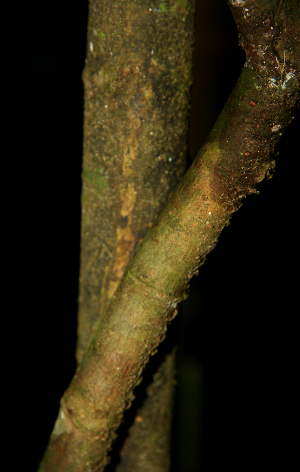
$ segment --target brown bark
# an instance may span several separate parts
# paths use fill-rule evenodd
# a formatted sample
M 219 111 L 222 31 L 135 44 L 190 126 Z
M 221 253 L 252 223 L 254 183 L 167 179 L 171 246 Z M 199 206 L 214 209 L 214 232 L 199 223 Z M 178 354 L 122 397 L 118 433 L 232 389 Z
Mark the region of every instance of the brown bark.
M 240 40 L 247 54 L 247 60 L 237 84 L 199 155 L 174 192 L 153 226 L 144 238 L 127 267 L 123 278 L 96 330 L 73 381 L 63 397 L 59 416 L 40 470 L 103 470 L 107 461 L 107 452 L 115 435 L 115 431 L 122 419 L 124 409 L 129 406 L 133 398 L 132 390 L 139 381 L 143 368 L 165 335 L 168 323 L 174 316 L 178 302 L 184 297 L 187 284 L 216 242 L 220 233 L 247 194 L 256 192 L 256 185 L 272 172 L 275 165 L 271 155 L 278 139 L 292 118 L 293 109 L 299 97 L 300 66 L 299 59 L 299 23 L 300 9 L 299 2 L 232 1 L 230 1 L 240 34 Z
M 125 442 L 121 452 L 121 460 L 115 470 L 119 472 L 134 471 L 161 472 L 170 470 L 170 443 L 172 419 L 172 412 L 175 383 L 175 347 L 171 352 L 167 353 L 154 374 L 153 379 L 147 388 L 147 397 L 142 406 L 135 416 L 134 422 L 129 431 L 129 436 Z
M 131 254 L 157 216 L 170 192 L 176 185 L 185 168 L 187 125 L 192 54 L 193 28 L 193 1 L 184 2 L 168 1 L 158 8 L 153 1 L 131 1 L 119 0 L 115 2 L 92 0 L 89 7 L 88 44 L 87 58 L 83 76 L 85 91 L 84 142 L 82 208 L 81 257 L 77 360 L 81 359 L 100 314 L 104 311 L 116 288 Z
M 185 168 L 189 90 L 191 78 L 193 29 L 193 0 L 182 3 L 171 1 L 165 2 L 159 7 L 152 1 L 142 1 L 130 3 L 119 0 L 113 3 L 93 0 L 90 4 L 87 42 L 88 48 L 84 73 L 85 101 L 81 250 L 77 359 L 79 363 L 95 328 L 119 282 L 132 252 L 156 218 L 169 193 L 176 185 Z M 126 469 L 168 471 L 172 401 L 169 396 L 174 389 L 174 369 L 167 368 L 176 356 L 174 350 L 171 360 L 162 356 L 158 386 L 148 389 L 148 393 L 126 440 L 124 445 L 126 459 L 122 460 L 116 470 Z M 154 438 L 147 441 L 147 449 L 151 448 L 151 454 L 144 453 L 146 436 Z M 152 421 L 148 412 L 152 412 Z

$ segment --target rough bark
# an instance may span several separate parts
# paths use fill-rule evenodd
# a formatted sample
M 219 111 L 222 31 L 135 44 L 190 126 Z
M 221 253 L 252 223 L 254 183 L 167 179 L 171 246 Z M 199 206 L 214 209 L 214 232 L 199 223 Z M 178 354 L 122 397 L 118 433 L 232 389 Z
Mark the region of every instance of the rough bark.
M 83 75 L 85 90 L 84 146 L 82 208 L 81 257 L 77 360 L 81 359 L 93 330 L 116 288 L 131 254 L 153 222 L 170 192 L 178 182 L 185 169 L 187 125 L 191 71 L 193 31 L 193 1 L 167 1 L 157 6 L 155 2 L 142 0 L 131 2 L 120 0 L 113 2 L 101 0 L 92 0 L 89 5 L 88 44 L 86 64 Z
M 110 300 L 118 284 L 132 252 L 156 218 L 170 191 L 174 188 L 185 169 L 189 91 L 191 80 L 194 0 L 185 2 L 167 1 L 158 6 L 152 1 L 137 1 L 129 3 L 122 0 L 113 2 L 91 0 L 89 7 L 89 13 L 86 63 L 83 76 L 85 91 L 84 145 L 83 166 L 81 254 L 77 357 L 79 363 L 100 317 Z M 171 362 L 168 355 L 158 371 L 159 383 L 152 391 L 136 415 L 140 420 L 135 422 L 125 443 L 126 457 L 135 463 L 134 470 L 168 470 L 171 411 L 170 392 L 174 390 L 174 369 L 167 368 Z M 152 455 L 139 451 L 138 444 L 144 450 L 146 435 L 157 439 L 151 442 Z M 127 459 L 118 466 L 117 470 L 126 470 Z M 152 422 L 147 419 L 151 410 Z
M 154 374 L 153 379 L 147 388 L 147 397 L 142 406 L 135 416 L 134 422 L 129 431 L 129 435 L 123 446 L 121 453 L 121 460 L 115 469 L 118 472 L 136 471 L 161 472 L 170 470 L 170 443 L 172 419 L 172 412 L 175 382 L 175 347 L 173 350 L 164 356 L 164 360 L 159 366 Z
M 275 145 L 292 118 L 293 110 L 299 97 L 300 65 L 299 59 L 300 7 L 298 2 L 232 0 L 230 4 L 239 30 L 241 44 L 246 51 L 247 59 L 238 82 L 200 153 L 171 196 L 155 223 L 144 238 L 126 268 L 123 278 L 96 330 L 75 376 L 62 399 L 59 416 L 40 470 L 72 471 L 87 470 L 103 470 L 107 461 L 107 454 L 122 418 L 124 409 L 129 406 L 133 398 L 133 389 L 139 381 L 143 368 L 165 335 L 169 321 L 175 316 L 177 303 L 184 297 L 188 282 L 215 244 L 220 233 L 247 194 L 257 192 L 256 186 L 275 169 L 272 155 Z

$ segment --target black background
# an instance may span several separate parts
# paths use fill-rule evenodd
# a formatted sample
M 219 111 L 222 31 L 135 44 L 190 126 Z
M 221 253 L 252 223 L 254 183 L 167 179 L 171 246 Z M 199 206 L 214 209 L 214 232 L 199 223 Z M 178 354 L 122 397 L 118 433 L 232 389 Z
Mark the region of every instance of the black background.
M 237 470 L 253 467 L 287 469 L 294 451 L 296 352 L 296 326 L 299 250 L 297 234 L 298 223 L 299 151 L 297 146 L 300 120 L 299 110 L 295 119 L 279 142 L 275 176 L 260 187 L 260 194 L 246 198 L 243 206 L 233 217 L 197 277 L 192 280 L 189 299 L 182 304 L 177 322 L 180 329 L 178 368 L 179 383 L 176 396 L 172 472 L 214 471 L 221 467 Z M 17 395 L 14 408 L 18 420 L 13 437 L 20 453 L 13 459 L 32 471 L 36 470 L 56 418 L 60 398 L 70 381 L 75 369 L 75 343 L 78 287 L 80 220 L 80 182 L 82 143 L 83 91 L 81 76 L 85 56 L 86 40 L 87 0 L 79 2 L 57 1 L 30 4 L 22 7 L 20 27 L 12 26 L 20 35 L 19 54 L 15 59 L 20 66 L 14 126 L 18 128 L 20 193 L 17 209 L 17 248 L 13 272 L 18 288 L 11 301 L 18 334 L 16 371 Z M 237 32 L 225 0 L 199 1 L 196 18 L 196 36 L 189 144 L 190 159 L 194 158 L 222 108 L 238 76 L 243 63 L 243 54 L 237 44 Z

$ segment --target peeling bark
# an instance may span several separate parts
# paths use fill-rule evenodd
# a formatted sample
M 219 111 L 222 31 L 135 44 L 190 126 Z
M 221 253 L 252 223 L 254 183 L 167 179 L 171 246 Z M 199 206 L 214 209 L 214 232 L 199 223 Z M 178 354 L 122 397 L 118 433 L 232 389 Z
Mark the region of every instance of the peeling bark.
M 133 388 L 138 384 L 143 369 L 165 335 L 168 324 L 175 315 L 178 302 L 184 297 L 187 284 L 216 242 L 221 231 L 229 222 L 232 213 L 238 209 L 246 195 L 257 191 L 257 185 L 274 170 L 273 150 L 280 136 L 291 121 L 294 107 L 299 97 L 300 66 L 299 61 L 299 27 L 300 9 L 299 2 L 255 1 L 232 1 L 230 2 L 239 31 L 241 44 L 246 51 L 247 59 L 240 77 L 228 101 L 200 153 L 173 193 L 156 221 L 136 250 L 114 295 L 95 332 L 78 370 L 62 399 L 59 416 L 40 470 L 73 471 L 85 470 L 102 471 L 107 463 L 107 454 L 123 416 L 123 412 L 133 399 Z

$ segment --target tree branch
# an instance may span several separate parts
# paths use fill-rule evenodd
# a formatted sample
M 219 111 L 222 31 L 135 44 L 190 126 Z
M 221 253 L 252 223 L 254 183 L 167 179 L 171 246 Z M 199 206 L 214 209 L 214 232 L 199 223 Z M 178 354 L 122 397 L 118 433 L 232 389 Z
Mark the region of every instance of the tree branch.
M 240 34 L 240 40 L 247 54 L 247 60 L 239 79 L 216 124 L 194 163 L 181 181 L 153 226 L 138 247 L 126 270 L 119 286 L 90 343 L 80 366 L 62 399 L 60 412 L 40 470 L 64 471 L 103 470 L 107 461 L 107 453 L 115 436 L 115 431 L 122 420 L 123 412 L 133 399 L 132 390 L 139 381 L 143 368 L 165 335 L 169 321 L 175 316 L 177 303 L 184 297 L 188 282 L 214 246 L 221 231 L 229 222 L 232 213 L 238 209 L 246 195 L 257 191 L 255 186 L 273 171 L 274 161 L 270 157 L 280 136 L 290 122 L 295 104 L 299 97 L 299 2 L 245 1 L 230 1 Z

